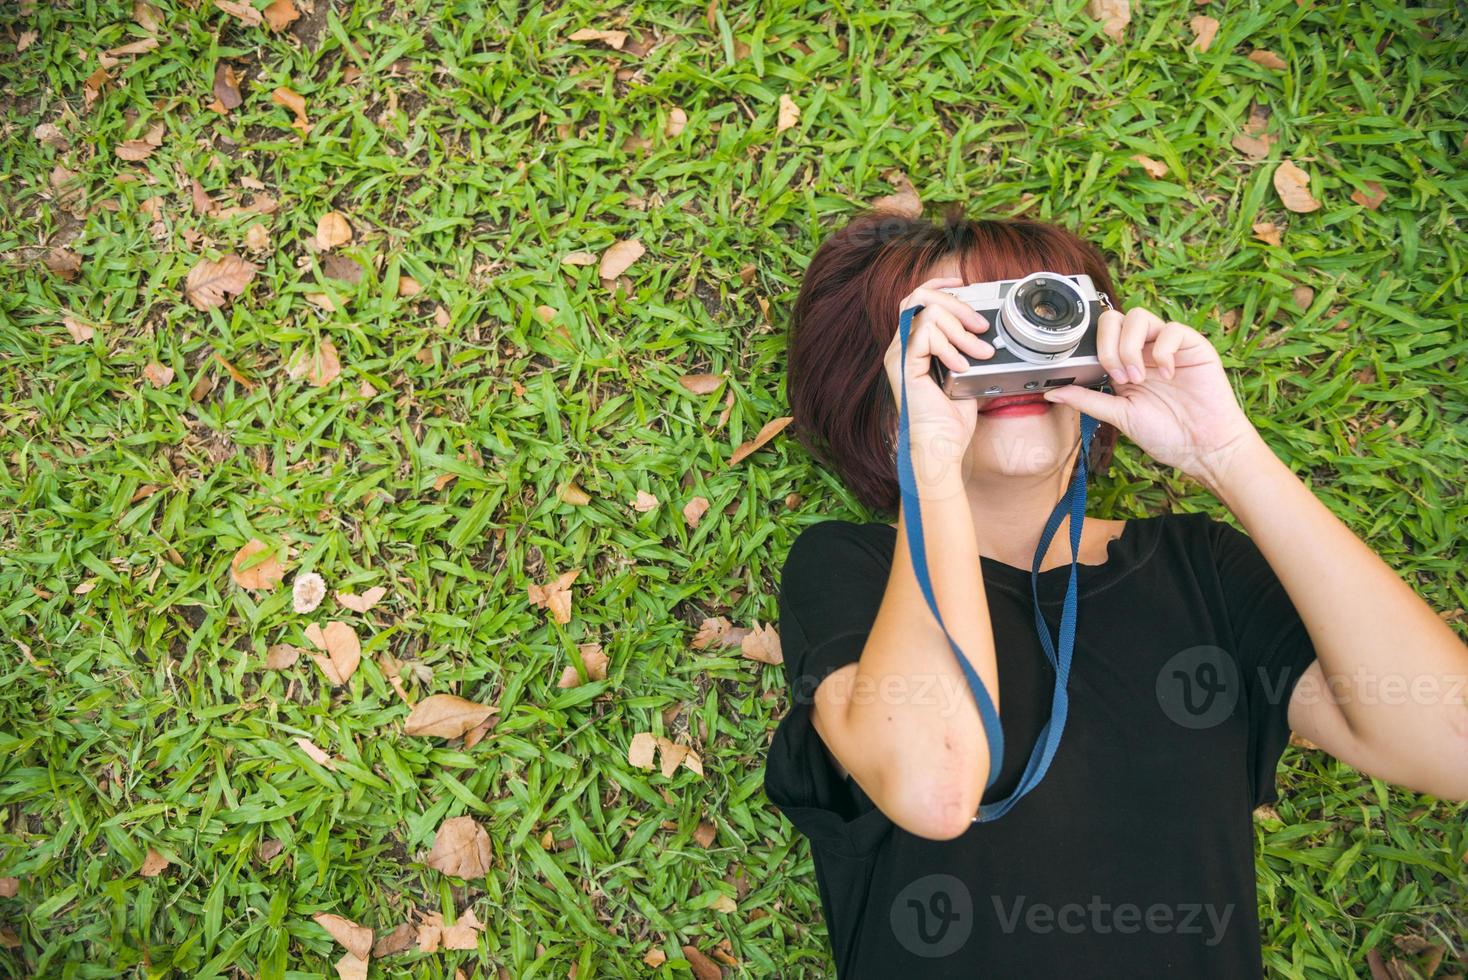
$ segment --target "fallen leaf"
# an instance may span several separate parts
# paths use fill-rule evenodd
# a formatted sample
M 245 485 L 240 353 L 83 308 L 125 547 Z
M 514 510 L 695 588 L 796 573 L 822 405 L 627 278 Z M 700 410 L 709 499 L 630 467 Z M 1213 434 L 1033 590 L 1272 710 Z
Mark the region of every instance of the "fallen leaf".
M 157 147 L 148 141 L 141 139 L 131 139 L 117 145 L 114 150 L 116 156 L 126 161 L 135 162 L 147 159 Z
M 92 339 L 96 335 L 93 326 L 67 315 L 63 320 L 63 325 L 75 343 L 83 343 Z
M 680 376 L 679 380 L 680 384 L 693 394 L 710 394 L 719 388 L 724 379 L 724 374 L 692 374 Z
M 1296 307 L 1302 311 L 1307 311 L 1312 304 L 1315 296 L 1315 291 L 1312 287 L 1302 284 L 1294 287 L 1291 292 L 1291 298 Z
M 693 835 L 694 842 L 699 846 L 706 849 L 712 846 L 716 838 L 716 827 L 712 822 L 704 820 L 699 823 Z
M 191 207 L 196 215 L 208 215 L 216 210 L 214 202 L 197 178 L 190 178 Z
M 731 914 L 737 911 L 737 904 L 733 899 L 726 895 L 719 895 L 710 906 L 714 910 L 722 913 Z
M 597 256 L 590 252 L 586 251 L 573 251 L 564 256 L 561 260 L 562 264 L 576 266 L 588 266 L 597 264 Z
M 616 242 L 601 255 L 599 266 L 599 277 L 604 280 L 615 280 L 645 253 L 645 248 L 637 239 Z
M 485 706 L 452 694 L 437 694 L 426 698 L 414 705 L 404 724 L 405 735 L 453 738 L 461 736 L 484 721 L 499 710 L 494 706 Z
M 687 127 L 687 114 L 681 107 L 673 107 L 669 113 L 669 117 L 664 129 L 665 135 L 669 138 L 677 138 Z
M 894 171 L 888 178 L 896 189 L 895 193 L 878 198 L 871 203 L 874 210 L 887 212 L 910 218 L 922 217 L 923 209 L 921 198 L 908 177 L 904 173 Z
M 410 923 L 404 923 L 396 927 L 392 932 L 376 941 L 371 952 L 373 958 L 382 958 L 406 950 L 413 945 L 416 934 L 415 928 Z
M 324 251 L 349 243 L 353 237 L 353 229 L 344 215 L 336 211 L 331 211 L 322 215 L 318 221 L 315 239 L 317 245 Z
M 145 0 L 135 0 L 132 9 L 132 19 L 148 33 L 157 33 L 163 25 L 163 14 L 157 7 Z
M 1248 60 L 1266 69 L 1281 71 L 1287 68 L 1286 62 L 1276 54 L 1268 50 L 1256 49 L 1249 53 Z
M 273 590 L 284 578 L 284 569 L 267 544 L 257 538 L 253 538 L 238 550 L 231 562 L 231 574 L 235 583 L 243 588 L 253 590 Z M 268 556 L 257 562 L 252 562 L 253 556 L 268 552 Z
M 70 143 L 63 131 L 53 123 L 42 123 L 35 127 L 32 134 L 35 139 L 46 146 L 64 151 L 69 148 Z M 53 186 L 58 186 L 54 178 L 55 173 L 53 169 Z
M 358 957 L 352 953 L 348 952 L 341 957 L 335 964 L 335 968 L 338 973 L 339 980 L 368 980 L 368 962 Z
M 1282 246 L 1281 232 L 1273 222 L 1260 222 L 1253 224 L 1252 229 L 1256 238 L 1271 245 Z
M 270 238 L 268 228 L 263 224 L 257 223 L 252 225 L 246 230 L 245 239 L 245 245 L 248 250 L 258 253 L 270 249 Z
M 1276 138 L 1268 134 L 1257 136 L 1241 133 L 1231 139 L 1231 145 L 1252 159 L 1262 159 L 1268 155 L 1272 144 Z
M 257 851 L 257 855 L 260 861 L 267 863 L 280 854 L 284 848 L 284 843 L 277 839 L 269 839 L 262 842 L 259 846 Z
M 7 898 L 13 898 L 18 895 L 19 885 L 19 878 L 14 876 L 0 878 L 0 897 Z
M 1125 30 L 1131 19 L 1130 0 L 1090 0 L 1087 11 L 1091 17 L 1102 22 L 1102 31 L 1115 42 L 1120 43 L 1124 40 Z
M 788 425 L 794 417 L 781 417 L 771 421 L 764 426 L 753 440 L 741 444 L 733 453 L 729 461 L 730 466 L 736 465 L 765 445 L 771 439 Z
M 17 54 L 26 50 L 38 39 L 39 35 L 37 31 L 33 30 L 21 32 L 17 38 L 15 50 Z
M 532 583 L 528 586 L 528 597 L 533 606 L 550 609 L 556 622 L 563 624 L 569 623 L 572 609 L 572 594 L 569 587 L 579 575 L 581 570 L 575 569 L 564 573 L 556 579 L 543 585 Z
M 243 101 L 238 79 L 232 67 L 226 62 L 220 61 L 216 66 L 213 82 L 212 90 L 215 97 L 226 110 L 237 108 Z
M 1352 202 L 1373 211 L 1377 210 L 1387 197 L 1382 185 L 1374 181 L 1366 181 L 1365 190 L 1356 190 L 1349 196 Z
M 297 737 L 293 740 L 311 759 L 328 770 L 335 770 L 335 763 L 331 756 L 311 741 L 303 737 Z
M 175 373 L 173 369 L 156 361 L 151 361 L 143 369 L 144 378 L 155 388 L 163 388 L 172 382 Z
M 661 772 L 664 777 L 671 778 L 691 750 L 689 746 L 678 744 L 664 737 L 657 737 L 656 742 L 661 758 Z
M 589 28 L 582 28 L 570 35 L 569 40 L 576 41 L 601 42 L 614 49 L 621 50 L 626 42 L 628 36 L 627 32 L 614 30 L 600 30 Z
M 761 626 L 757 621 L 749 634 L 744 637 L 741 643 L 741 653 L 745 658 L 772 665 L 779 665 L 783 663 L 783 656 L 778 632 L 769 625 Z
M 259 26 L 264 22 L 261 14 L 248 2 L 235 2 L 235 0 L 214 0 L 215 6 L 221 10 L 250 26 Z
M 706 497 L 696 496 L 689 501 L 681 511 L 689 528 L 696 528 L 702 517 L 709 508 L 710 502 Z
M 632 506 L 634 510 L 640 513 L 645 513 L 656 509 L 660 503 L 657 497 L 652 494 L 642 490 L 638 490 L 635 501 Z
M 699 754 L 695 751 L 690 750 L 684 757 L 682 761 L 683 767 L 688 769 L 700 777 L 703 777 L 704 773 Z
M 306 113 L 305 101 L 303 97 L 289 88 L 282 86 L 273 90 L 271 98 L 273 102 L 286 108 L 294 114 L 295 118 L 291 125 L 299 130 L 304 138 L 308 134 L 310 126 Z
M 574 506 L 585 506 L 591 502 L 591 496 L 574 481 L 566 484 L 561 490 L 559 499 L 564 503 Z
M 643 958 L 644 964 L 652 968 L 656 968 L 664 964 L 667 960 L 667 954 L 660 948 L 652 948 Z
M 1169 172 L 1166 164 L 1141 154 L 1137 154 L 1130 159 L 1139 164 L 1152 178 L 1162 178 Z
M 373 586 L 360 595 L 350 593 L 336 592 L 335 597 L 337 602 L 349 610 L 359 613 L 365 613 L 383 599 L 387 592 L 386 588 L 381 586 Z
M 83 85 L 84 109 L 89 111 L 100 96 L 103 89 L 110 81 L 110 77 L 104 68 L 99 67 L 85 80 Z
M 144 877 L 156 877 L 172 863 L 154 848 L 149 847 L 138 873 Z
M 609 660 L 600 643 L 593 643 L 578 644 L 578 651 L 588 679 L 592 681 L 606 680 Z M 565 667 L 558 682 L 558 687 L 563 689 L 576 687 L 581 684 L 580 676 L 574 665 Z
M 801 112 L 800 108 L 788 94 L 781 93 L 778 103 L 777 126 L 776 130 L 777 134 L 792 128 L 799 122 Z
M 76 279 L 81 267 L 81 257 L 69 248 L 63 246 L 50 249 L 43 260 L 48 270 L 63 280 L 72 281 Z
M 400 275 L 398 282 L 397 294 L 401 297 L 406 298 L 411 298 L 421 294 L 423 287 L 417 280 L 410 276 L 404 275 Z
M 287 375 L 295 381 L 304 377 L 312 386 L 319 388 L 329 385 L 339 377 L 341 370 L 341 365 L 337 349 L 331 341 L 323 339 L 314 350 L 304 346 L 297 348 L 286 367 Z
M 721 980 L 722 974 L 719 966 L 706 956 L 693 945 L 685 945 L 681 947 L 685 959 L 689 962 L 696 980 Z
M 443 924 L 442 915 L 436 912 L 419 912 L 423 920 L 417 928 L 417 940 L 420 952 L 431 953 L 437 952 L 441 945 Z
M 657 743 L 652 733 L 648 732 L 635 733 L 631 740 L 627 757 L 630 765 L 643 769 L 653 769 Z
M 490 838 L 482 826 L 471 817 L 461 816 L 446 820 L 439 826 L 434 845 L 426 861 L 427 865 L 449 876 L 464 879 L 477 879 L 486 876 L 492 861 L 492 852 Z
M 1273 177 L 1273 184 L 1284 206 L 1291 211 L 1299 213 L 1308 213 L 1317 210 L 1322 206 L 1313 198 L 1308 189 L 1309 175 L 1288 159 L 1283 161 L 1275 171 Z
M 297 575 L 293 583 L 293 608 L 296 613 L 301 614 L 313 612 L 322 602 L 326 592 L 324 580 L 318 573 L 311 572 Z
M 343 685 L 352 677 L 360 663 L 361 655 L 360 639 L 351 624 L 339 621 L 328 622 L 324 629 L 318 624 L 310 624 L 304 632 L 307 639 L 320 650 L 324 651 L 325 655 L 313 654 L 313 658 L 334 687 Z
M 286 28 L 301 16 L 292 0 L 275 0 L 266 7 L 263 13 L 267 25 L 272 32 L 278 33 Z
M 249 391 L 254 391 L 255 383 L 249 379 L 232 363 L 217 352 L 212 355 L 214 360 L 222 365 L 233 380 Z
M 691 644 L 696 649 L 705 649 L 711 646 L 722 646 L 729 645 L 728 637 L 733 628 L 729 620 L 723 617 L 705 618 Z
M 217 261 L 201 258 L 189 272 L 185 285 L 185 295 L 198 310 L 205 310 L 223 306 L 230 295 L 241 295 L 256 275 L 258 267 L 230 252 Z
M 270 646 L 267 650 L 265 668 L 269 670 L 284 670 L 294 665 L 303 651 L 299 648 L 289 644 L 282 643 Z
M 1204 15 L 1197 15 L 1190 18 L 1189 25 L 1195 36 L 1194 47 L 1201 52 L 1206 52 L 1211 45 L 1220 27 L 1220 22 L 1215 18 Z
M 331 937 L 348 950 L 353 956 L 363 960 L 370 958 L 373 940 L 373 933 L 371 929 L 338 915 L 327 913 L 319 913 L 312 917 Z

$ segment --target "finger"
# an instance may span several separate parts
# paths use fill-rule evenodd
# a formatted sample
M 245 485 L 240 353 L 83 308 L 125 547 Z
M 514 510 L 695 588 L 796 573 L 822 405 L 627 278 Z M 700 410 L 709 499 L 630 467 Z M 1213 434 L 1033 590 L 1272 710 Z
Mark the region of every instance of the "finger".
M 1101 392 L 1096 390 L 1075 385 L 1062 386 L 1043 391 L 1043 397 L 1050 402 L 1067 405 L 1125 432 L 1128 401 L 1125 397 Z
M 988 327 L 988 320 L 966 303 L 948 293 L 920 288 L 913 295 L 916 300 L 924 304 L 925 308 L 936 307 L 949 312 L 967 328 L 980 333 Z
M 1118 346 L 1118 356 L 1130 382 L 1141 383 L 1145 378 L 1145 368 L 1142 357 L 1142 346 L 1160 331 L 1164 322 L 1155 314 L 1141 307 L 1134 307 L 1126 313 L 1122 326 Z
M 934 328 L 928 331 L 928 343 L 934 357 L 939 360 L 952 371 L 959 372 L 966 370 L 970 367 L 970 360 L 953 345 L 942 331 Z M 920 365 L 909 360 L 909 378 L 919 377 L 926 373 L 929 365 L 926 361 Z
M 922 305 L 924 301 L 918 298 L 918 294 L 925 291 L 929 292 L 943 288 L 949 288 L 963 284 L 963 279 L 959 277 L 938 277 L 926 281 L 917 287 L 900 302 L 899 310 L 904 310 L 915 305 Z
M 975 335 L 958 317 L 948 310 L 935 307 L 931 307 L 924 310 L 923 316 L 931 316 L 931 323 L 942 332 L 952 345 L 976 358 L 988 358 L 995 352 L 992 346 Z
M 1102 313 L 1098 319 L 1097 338 L 1096 343 L 1098 360 L 1111 379 L 1113 386 L 1127 381 L 1117 354 L 1120 329 L 1124 318 L 1119 310 L 1109 309 Z
M 1186 337 L 1187 326 L 1174 322 L 1168 322 L 1158 334 L 1152 345 L 1150 352 L 1153 360 L 1158 366 L 1161 376 L 1166 380 L 1171 380 L 1176 372 L 1176 362 L 1175 353 Z

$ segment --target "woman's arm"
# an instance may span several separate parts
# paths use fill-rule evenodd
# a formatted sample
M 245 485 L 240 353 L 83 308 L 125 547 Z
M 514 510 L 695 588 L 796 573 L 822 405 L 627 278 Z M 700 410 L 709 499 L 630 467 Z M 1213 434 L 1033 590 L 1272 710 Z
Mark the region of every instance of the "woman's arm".
M 1451 628 L 1393 570 L 1325 507 L 1255 434 L 1222 459 L 1203 481 L 1239 520 L 1277 575 L 1306 627 L 1318 658 L 1294 689 L 1288 712 L 1291 727 L 1326 751 L 1372 776 L 1446 799 L 1468 799 L 1468 651 Z

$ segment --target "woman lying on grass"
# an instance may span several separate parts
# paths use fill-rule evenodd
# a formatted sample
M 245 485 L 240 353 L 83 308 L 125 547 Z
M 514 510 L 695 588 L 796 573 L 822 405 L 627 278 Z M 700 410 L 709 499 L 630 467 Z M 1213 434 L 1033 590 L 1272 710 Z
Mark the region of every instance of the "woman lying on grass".
M 823 244 L 806 270 L 792 327 L 788 390 L 801 436 L 867 506 L 899 515 L 893 524 L 823 520 L 800 533 L 783 568 L 780 624 L 793 705 L 773 739 L 765 780 L 768 795 L 808 839 L 840 977 L 1259 977 L 1262 972 L 1251 811 L 1275 798 L 1275 768 L 1292 729 L 1362 772 L 1447 800 L 1468 798 L 1468 654 L 1452 630 L 1275 457 L 1239 407 L 1216 352 L 1200 332 L 1140 308 L 1100 314 L 1096 346 L 1115 393 L 1068 386 L 1016 399 L 950 400 L 930 376 L 932 357 L 956 371 L 994 355 L 986 319 L 942 289 L 1045 272 L 1089 275 L 1099 291 L 1117 296 L 1100 253 L 1062 228 L 1030 221 L 912 220 L 877 214 L 856 220 Z M 998 819 L 975 820 L 980 807 L 1014 794 L 1050 714 L 1056 673 L 1039 642 L 1030 571 L 1042 530 L 1077 466 L 1081 412 L 1100 422 L 1088 469 L 1105 468 L 1118 430 L 1154 459 L 1203 482 L 1249 533 L 1200 513 L 1083 521 L 1077 559 L 1078 617 L 1063 738 L 1043 778 Z M 919 589 L 897 486 L 897 406 L 905 378 L 912 459 L 932 589 L 945 626 L 997 707 L 1006 752 L 989 787 L 990 739 L 954 650 Z M 1040 561 L 1037 584 L 1048 630 L 1059 622 L 1071 561 L 1067 518 Z M 898 312 L 919 306 L 903 358 Z

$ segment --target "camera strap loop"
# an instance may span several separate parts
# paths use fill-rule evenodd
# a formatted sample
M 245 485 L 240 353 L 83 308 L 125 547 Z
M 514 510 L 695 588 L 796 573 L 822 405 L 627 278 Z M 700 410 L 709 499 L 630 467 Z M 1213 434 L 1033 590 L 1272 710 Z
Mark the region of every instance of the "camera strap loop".
M 986 822 L 1000 818 L 1043 779 L 1058 748 L 1068 714 L 1068 685 L 1076 627 L 1077 589 L 1077 563 L 1087 494 L 1086 471 L 1091 441 L 1098 423 L 1094 417 L 1081 413 L 1079 458 L 1067 492 L 1051 512 L 1036 550 L 1031 577 L 1036 626 L 1046 658 L 1056 671 L 1050 716 L 1040 733 L 1016 790 L 1004 800 L 982 805 L 973 821 Z M 909 548 L 916 577 L 927 604 L 954 653 L 974 696 L 989 747 L 989 770 L 985 789 L 993 785 L 1003 765 L 1004 741 L 998 714 L 984 683 L 947 630 L 937 606 L 927 565 L 919 499 L 912 459 L 905 371 L 901 378 L 897 467 Z M 1059 628 L 1058 651 L 1038 601 L 1038 569 L 1060 522 L 1068 512 L 1072 556 L 1068 583 Z M 905 365 L 912 321 L 922 307 L 916 306 L 902 311 L 899 323 L 902 360 Z

